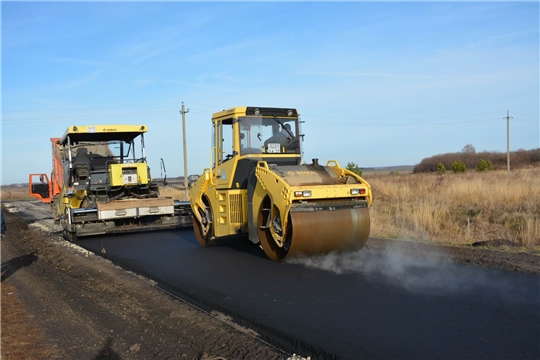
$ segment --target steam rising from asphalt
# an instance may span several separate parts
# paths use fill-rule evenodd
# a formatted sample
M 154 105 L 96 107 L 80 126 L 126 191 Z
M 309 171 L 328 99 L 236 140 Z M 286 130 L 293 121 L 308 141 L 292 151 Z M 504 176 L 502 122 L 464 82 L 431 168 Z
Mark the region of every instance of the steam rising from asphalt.
M 423 251 L 420 257 L 410 255 L 410 247 L 403 243 L 396 242 L 386 245 L 383 251 L 376 253 L 372 252 L 368 249 L 347 253 L 332 253 L 325 255 L 303 258 L 296 258 L 287 260 L 288 263 L 301 264 L 307 267 L 329 271 L 339 275 L 358 274 L 365 278 L 378 282 L 384 282 L 396 286 L 402 287 L 412 291 L 432 292 L 449 291 L 467 291 L 479 285 L 483 285 L 488 281 L 485 277 L 476 273 L 469 268 L 452 264 L 450 257 L 442 252 Z

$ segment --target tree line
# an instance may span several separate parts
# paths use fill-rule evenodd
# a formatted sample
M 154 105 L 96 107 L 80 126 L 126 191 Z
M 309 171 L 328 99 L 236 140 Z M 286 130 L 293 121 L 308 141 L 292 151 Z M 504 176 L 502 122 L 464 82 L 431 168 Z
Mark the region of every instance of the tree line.
M 477 152 L 473 146 L 468 144 L 459 152 L 441 154 L 425 158 L 413 168 L 413 173 L 432 172 L 441 172 L 442 169 L 455 170 L 456 166 L 460 169 L 464 169 L 479 170 L 503 170 L 507 168 L 507 152 L 491 152 L 487 151 Z M 524 168 L 534 166 L 540 166 L 540 148 L 529 150 L 520 149 L 510 152 L 510 160 L 511 168 Z

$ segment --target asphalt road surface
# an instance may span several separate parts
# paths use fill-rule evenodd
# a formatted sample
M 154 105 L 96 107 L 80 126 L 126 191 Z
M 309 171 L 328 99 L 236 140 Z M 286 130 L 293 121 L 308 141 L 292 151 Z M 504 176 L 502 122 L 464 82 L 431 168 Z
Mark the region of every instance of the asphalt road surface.
M 203 249 L 198 245 L 191 229 L 181 230 L 86 238 L 78 244 L 99 254 L 104 246 L 108 258 L 120 265 L 155 280 L 159 286 L 207 310 L 215 309 L 233 317 L 236 322 L 253 328 L 274 345 L 316 354 L 316 358 L 362 359 L 367 358 L 432 359 L 540 359 L 540 275 L 516 273 L 438 262 L 436 254 L 431 258 L 415 259 L 401 255 L 398 249 L 388 254 L 380 255 L 363 252 L 324 256 L 285 263 L 276 263 L 267 259 L 261 249 L 245 240 Z

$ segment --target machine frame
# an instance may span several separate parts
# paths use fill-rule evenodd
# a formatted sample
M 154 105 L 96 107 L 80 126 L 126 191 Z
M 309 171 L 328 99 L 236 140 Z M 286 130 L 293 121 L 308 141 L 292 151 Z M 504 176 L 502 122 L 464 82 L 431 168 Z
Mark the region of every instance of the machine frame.
M 147 164 L 143 134 L 148 131 L 146 125 L 90 125 L 86 126 L 70 126 L 61 138 L 51 138 L 53 159 L 53 169 L 50 180 L 46 174 L 30 174 L 30 195 L 51 204 L 51 211 L 55 220 L 63 226 L 65 238 L 75 240 L 80 236 L 122 232 L 163 229 L 189 225 L 190 214 L 189 203 L 176 201 L 170 198 L 159 198 L 158 186 L 152 178 Z M 137 152 L 136 139 L 140 138 L 140 147 Z
M 296 109 L 278 108 L 237 107 L 216 113 L 212 116 L 213 131 L 211 157 L 211 168 L 207 169 L 190 190 L 194 230 L 198 241 L 203 247 L 212 244 L 216 239 L 245 233 L 253 243 L 260 243 L 268 256 L 274 260 L 283 260 L 289 253 L 292 236 L 291 213 L 366 208 L 371 204 L 372 198 L 370 185 L 359 176 L 343 168 L 335 161 L 329 161 L 326 167 L 320 166 L 315 158 L 312 165 L 302 165 L 300 118 Z M 243 135 L 247 121 L 256 119 L 277 124 L 283 129 L 285 121 L 294 124 L 287 139 L 280 143 L 280 150 L 276 151 L 277 145 L 271 147 L 266 141 L 260 149 L 251 147 L 247 152 L 241 142 L 250 135 Z M 354 236 L 366 238 L 369 231 L 369 217 L 362 212 L 362 230 L 355 230 Z M 232 149 L 227 146 L 226 133 L 232 138 Z M 258 141 L 263 142 L 262 134 L 257 134 Z M 325 251 L 320 247 L 313 252 Z

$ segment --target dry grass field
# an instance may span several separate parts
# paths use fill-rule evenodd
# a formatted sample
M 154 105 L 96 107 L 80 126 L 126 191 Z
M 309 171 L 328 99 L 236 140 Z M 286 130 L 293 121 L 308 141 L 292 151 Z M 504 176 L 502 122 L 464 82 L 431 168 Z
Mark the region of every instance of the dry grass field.
M 13 200 L 23 200 L 36 199 L 29 195 L 29 190 L 28 186 L 2 186 L 0 192 L 0 198 L 2 201 Z
M 373 237 L 406 239 L 444 244 L 475 245 L 482 243 L 540 253 L 540 168 L 513 170 L 509 175 L 505 171 L 475 172 L 471 171 L 464 174 L 444 174 L 429 173 L 398 175 L 388 175 L 380 174 L 366 175 L 366 179 L 372 187 L 374 200 L 371 210 L 372 227 L 370 232 Z
M 408 174 L 382 172 L 364 174 L 365 179 L 372 185 L 374 200 L 371 210 L 371 237 L 401 239 L 442 244 L 467 245 L 476 245 L 483 244 L 536 253 L 540 253 L 540 168 L 514 170 L 508 175 L 506 171 L 478 172 L 470 171 L 464 174 L 456 174 L 448 173 L 444 175 L 433 173 Z M 30 199 L 27 187 L 4 187 L 1 192 L 1 200 L 19 200 Z M 185 191 L 162 185 L 160 189 L 160 197 L 168 197 L 178 200 L 186 200 Z
M 181 200 L 179 201 L 189 200 L 189 194 L 186 198 L 186 195 L 185 190 L 181 190 L 167 186 L 160 186 L 159 189 L 159 196 L 161 197 L 165 197 L 172 198 L 175 200 Z M 179 185 L 177 185 L 177 187 L 182 187 Z

